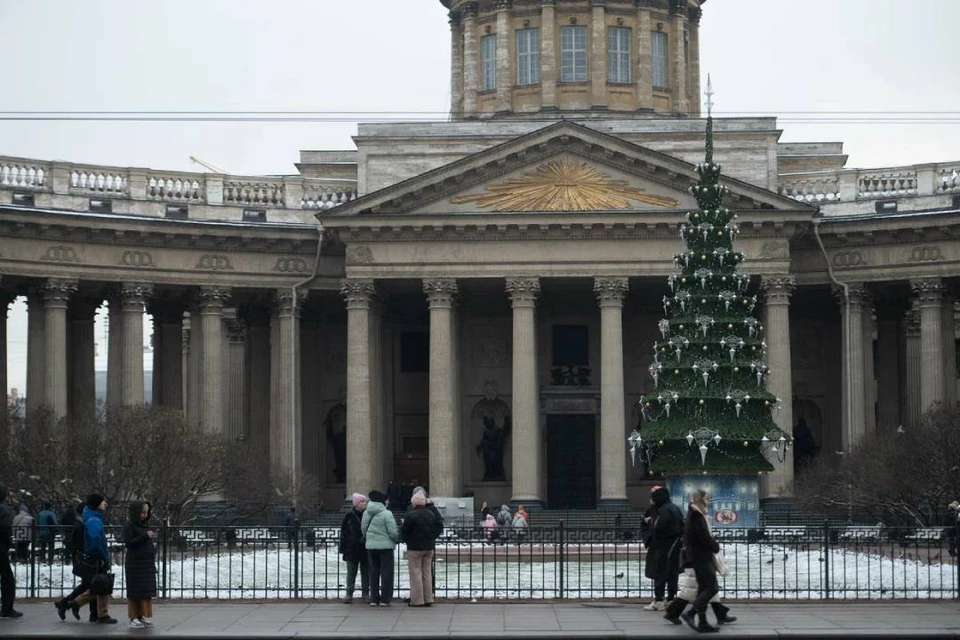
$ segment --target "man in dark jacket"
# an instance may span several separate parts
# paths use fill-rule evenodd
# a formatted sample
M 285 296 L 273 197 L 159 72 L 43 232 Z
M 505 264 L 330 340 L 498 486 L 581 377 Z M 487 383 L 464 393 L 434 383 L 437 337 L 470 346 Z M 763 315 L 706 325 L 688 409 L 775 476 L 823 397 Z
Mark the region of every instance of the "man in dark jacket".
M 653 526 L 653 552 L 656 556 L 654 578 L 654 603 L 665 603 L 665 598 L 672 601 L 677 595 L 680 551 L 682 546 L 681 540 L 683 532 L 683 515 L 679 508 L 671 501 L 668 489 L 660 485 L 651 494 L 651 500 L 657 511 Z M 662 606 L 657 608 L 662 610 Z
M 41 559 L 46 559 L 47 564 L 52 564 L 54 553 L 54 545 L 58 523 L 57 518 L 50 503 L 43 503 L 37 519 L 38 529 L 39 555 Z
M 82 515 L 85 504 L 80 502 L 71 512 L 76 514 L 72 519 L 73 528 L 69 537 L 65 537 L 64 544 L 69 551 L 73 566 L 72 573 L 80 579 L 80 583 L 76 586 L 72 592 L 60 600 L 54 603 L 61 621 L 65 619 L 66 611 L 71 608 L 71 602 L 88 590 L 93 576 L 93 572 L 87 571 L 80 560 L 84 550 L 85 526 L 83 522 Z M 89 602 L 89 622 L 97 622 L 98 616 L 95 599 Z M 72 610 L 74 616 L 79 620 L 79 606 L 75 606 Z M 63 520 L 67 520 L 66 515 Z
M 719 628 L 709 624 L 706 617 L 706 609 L 709 602 L 719 591 L 714 557 L 721 549 L 713 536 L 707 519 L 708 505 L 708 495 L 702 490 L 695 490 L 692 495 L 684 528 L 683 536 L 686 559 L 694 570 L 698 586 L 696 597 L 693 602 L 693 609 L 680 616 L 692 629 L 701 632 L 716 632 Z M 699 618 L 695 622 L 695 616 Z
M 12 530 L 14 513 L 6 504 L 7 494 L 6 487 L 0 485 L 0 618 L 14 618 L 21 617 L 22 613 L 13 608 L 15 596 L 16 583 L 9 560 L 9 551 L 13 547 Z
M 365 548 L 361 528 L 362 517 L 368 503 L 367 496 L 355 492 L 351 497 L 352 509 L 345 514 L 342 522 L 338 550 L 347 566 L 345 603 L 352 603 L 358 571 L 361 578 L 361 594 L 364 601 L 369 600 L 369 574 L 368 555 Z
M 111 556 L 104 529 L 104 513 L 107 506 L 106 501 L 102 495 L 94 493 L 88 496 L 83 512 L 83 519 L 85 528 L 84 541 L 84 554 L 95 561 L 98 567 L 94 574 L 94 580 L 99 573 L 108 573 L 111 568 Z M 85 605 L 93 599 L 97 602 L 98 615 L 97 622 L 101 624 L 116 624 L 117 620 L 109 615 L 108 611 L 110 599 L 110 595 L 99 595 L 91 594 L 89 589 L 68 605 L 74 610 L 74 615 L 78 616 L 77 609 Z
M 424 490 L 418 487 L 414 492 L 411 499 L 411 509 L 404 519 L 400 529 L 402 540 L 406 541 L 410 589 L 410 607 L 430 606 L 434 601 L 432 563 L 436 540 L 442 532 L 443 524 L 436 507 L 428 504 Z

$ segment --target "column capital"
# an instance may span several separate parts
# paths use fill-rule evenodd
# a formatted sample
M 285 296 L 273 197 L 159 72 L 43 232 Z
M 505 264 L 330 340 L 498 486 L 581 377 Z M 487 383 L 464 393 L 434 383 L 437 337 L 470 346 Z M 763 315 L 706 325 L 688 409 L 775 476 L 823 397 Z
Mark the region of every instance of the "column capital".
M 478 2 L 468 2 L 463 6 L 461 11 L 463 20 L 473 19 L 477 19 L 478 9 Z
M 428 300 L 428 304 L 430 308 L 452 308 L 459 291 L 458 287 L 457 280 L 452 278 L 428 278 L 423 280 L 423 291 Z
M 217 314 L 221 313 L 224 305 L 231 296 L 231 291 L 229 287 L 217 286 L 202 286 L 197 295 L 197 300 L 200 314 Z
M 843 287 L 838 286 L 834 286 L 832 290 L 833 294 L 841 305 L 847 302 L 851 311 L 856 312 L 862 312 L 870 304 L 870 295 L 863 282 L 847 283 L 847 298 L 845 299 Z
M 594 279 L 593 290 L 601 307 L 608 306 L 621 306 L 629 287 L 628 277 L 609 277 L 599 276 Z
M 461 15 L 459 11 L 450 11 L 448 15 L 448 19 L 450 26 L 452 30 L 458 30 L 461 26 Z
M 149 283 L 123 282 L 120 287 L 119 292 L 121 305 L 121 309 L 125 311 L 141 311 L 153 292 L 153 285 Z
M 54 278 L 49 278 L 41 287 L 45 307 L 63 307 L 65 308 L 72 294 L 76 292 L 78 288 L 77 280 Z
M 670 0 L 670 5 L 669 10 L 672 15 L 682 17 L 686 14 L 687 4 L 686 0 Z
M 928 278 L 919 278 L 910 280 L 911 291 L 916 300 L 917 304 L 921 307 L 926 306 L 940 306 L 946 293 L 946 289 L 940 277 L 932 277 Z
M 512 0 L 495 0 L 495 5 L 496 11 L 503 11 L 510 10 L 513 4 Z
M 341 283 L 341 293 L 345 299 L 347 309 L 369 309 L 376 294 L 376 289 L 375 280 L 371 279 L 346 278 Z
M 274 299 L 277 309 L 278 315 L 285 317 L 289 317 L 295 313 L 299 315 L 303 302 L 306 297 L 304 293 L 298 291 L 295 298 L 292 290 L 288 288 L 280 288 L 275 291 Z
M 782 304 L 789 305 L 791 295 L 795 287 L 795 281 L 793 276 L 789 275 L 778 275 L 776 276 L 763 276 L 761 284 L 761 289 L 766 299 L 766 304 Z
M 535 277 L 507 277 L 505 287 L 513 307 L 535 306 L 536 300 L 540 293 L 540 285 L 539 278 Z

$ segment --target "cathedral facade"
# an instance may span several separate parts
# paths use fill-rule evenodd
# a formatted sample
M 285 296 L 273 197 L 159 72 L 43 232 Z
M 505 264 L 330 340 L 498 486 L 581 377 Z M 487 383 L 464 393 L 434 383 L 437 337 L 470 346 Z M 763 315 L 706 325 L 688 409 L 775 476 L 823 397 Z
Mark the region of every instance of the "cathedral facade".
M 450 122 L 360 124 L 353 151 L 302 151 L 295 176 L 262 177 L 164 171 L 0 157 L 0 305 L 26 295 L 28 310 L 27 411 L 46 405 L 62 416 L 79 412 L 93 403 L 94 313 L 106 302 L 110 316 L 107 403 L 143 403 L 143 315 L 153 317 L 153 403 L 179 408 L 199 429 L 250 442 L 280 471 L 315 476 L 327 505 L 394 480 L 427 482 L 433 494 L 556 508 L 621 508 L 640 505 L 655 478 L 630 460 L 626 438 L 639 419 L 637 398 L 654 387 L 649 370 L 685 212 L 696 206 L 689 193 L 704 147 L 698 32 L 705 0 L 441 0 L 450 12 L 452 58 Z M 956 301 L 960 256 L 960 162 L 864 170 L 849 168 L 839 143 L 783 143 L 773 116 L 714 120 L 714 159 L 723 164 L 728 207 L 737 210 L 745 269 L 762 298 L 760 315 L 768 345 L 769 387 L 783 402 L 777 425 L 795 434 L 795 448 L 761 483 L 765 499 L 791 496 L 795 459 L 844 452 L 870 436 L 914 424 L 927 406 L 957 400 Z

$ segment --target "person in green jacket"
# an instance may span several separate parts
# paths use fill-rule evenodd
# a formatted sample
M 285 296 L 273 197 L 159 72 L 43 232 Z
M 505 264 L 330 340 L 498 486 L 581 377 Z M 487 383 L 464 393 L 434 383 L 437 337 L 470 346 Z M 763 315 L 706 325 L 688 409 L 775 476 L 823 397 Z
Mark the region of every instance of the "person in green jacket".
M 398 528 L 393 513 L 386 508 L 386 496 L 382 491 L 374 490 L 369 493 L 369 503 L 361 522 L 361 529 L 369 559 L 370 606 L 390 606 L 393 595 L 394 579 L 394 550 L 400 538 Z

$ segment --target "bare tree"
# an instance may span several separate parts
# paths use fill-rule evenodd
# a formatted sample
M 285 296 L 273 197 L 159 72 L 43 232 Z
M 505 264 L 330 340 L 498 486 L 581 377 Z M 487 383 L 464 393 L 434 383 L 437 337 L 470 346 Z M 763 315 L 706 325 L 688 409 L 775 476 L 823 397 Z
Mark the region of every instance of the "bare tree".
M 886 524 L 933 526 L 940 524 L 949 502 L 960 497 L 960 409 L 937 405 L 923 416 L 918 427 L 870 437 L 841 458 L 821 458 L 811 463 L 797 479 L 797 499 L 806 510 L 822 514 L 851 514 L 866 515 Z
M 263 451 L 244 441 L 229 443 L 225 449 L 223 490 L 225 499 L 234 509 L 234 515 L 238 518 L 249 518 L 268 514 L 279 505 L 306 507 L 314 507 L 319 499 L 319 485 L 317 479 L 307 474 L 301 474 L 295 478 L 285 473 L 272 471 L 270 463 Z

